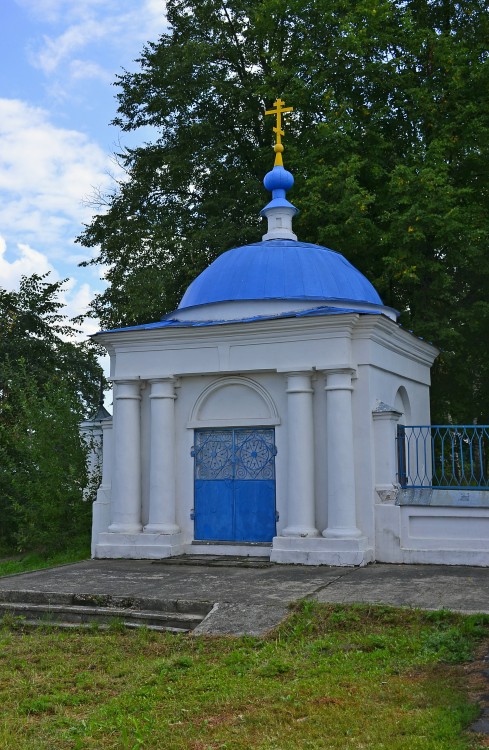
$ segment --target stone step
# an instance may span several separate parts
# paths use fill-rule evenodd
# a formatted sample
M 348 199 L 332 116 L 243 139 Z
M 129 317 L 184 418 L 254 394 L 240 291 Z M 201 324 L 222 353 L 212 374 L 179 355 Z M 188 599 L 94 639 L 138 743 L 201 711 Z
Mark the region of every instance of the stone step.
M 204 600 L 166 599 L 148 597 L 122 596 L 115 596 L 108 594 L 100 594 L 77 592 L 72 593 L 43 591 L 26 589 L 0 589 L 0 602 L 25 602 L 37 604 L 59 604 L 104 607 L 114 607 L 136 609 L 148 609 L 156 611 L 175 612 L 193 612 L 206 616 L 214 604 Z
M 22 628 L 26 628 L 47 627 L 66 630 L 92 630 L 94 626 L 93 622 L 85 622 L 75 623 L 63 621 L 63 620 L 46 622 L 27 618 L 22 618 L 21 622 Z M 175 634 L 185 634 L 190 632 L 188 628 L 181 628 L 166 626 L 166 627 L 141 625 L 127 621 L 120 624 L 126 629 L 132 629 L 145 628 L 146 630 L 160 632 L 167 632 Z M 106 631 L 111 628 L 110 623 L 101 622 L 96 624 L 97 630 Z
M 21 618 L 22 623 L 26 625 L 41 625 L 50 624 L 60 627 L 89 627 L 92 622 L 102 627 L 108 627 L 112 623 L 119 623 L 129 628 L 145 627 L 152 630 L 175 632 L 189 632 L 199 625 L 212 608 L 212 603 L 196 601 L 143 599 L 123 597 L 115 597 L 86 594 L 67 594 L 55 592 L 13 591 L 0 591 L 0 619 L 6 614 Z
M 257 555 L 251 556 L 224 555 L 208 554 L 187 554 L 178 556 L 159 559 L 150 561 L 152 565 L 182 566 L 221 567 L 258 568 L 267 568 L 273 566 L 268 556 L 261 556 Z M 217 546 L 220 543 L 213 543 Z

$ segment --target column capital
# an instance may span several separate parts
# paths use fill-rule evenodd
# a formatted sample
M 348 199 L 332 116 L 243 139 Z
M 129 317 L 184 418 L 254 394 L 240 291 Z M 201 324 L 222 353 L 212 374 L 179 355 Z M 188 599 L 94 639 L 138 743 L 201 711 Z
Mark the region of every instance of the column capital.
M 372 416 L 375 421 L 380 420 L 392 421 L 397 423 L 402 416 L 402 412 L 400 412 L 394 407 L 387 404 L 381 401 L 377 401 L 376 407 L 372 412 Z
M 350 373 L 353 378 L 357 377 L 357 368 L 350 363 L 341 363 L 336 365 L 332 365 L 318 364 L 315 368 L 316 371 L 328 375 L 338 373 Z
M 141 381 L 138 379 L 113 379 L 112 381 L 115 386 L 114 397 L 116 400 L 127 399 L 134 399 L 141 400 Z
M 291 371 L 284 373 L 287 378 L 287 393 L 313 393 L 313 390 L 311 382 L 312 374 L 313 374 L 312 370 L 306 370 L 304 371 Z
M 397 423 L 403 414 L 396 411 L 382 412 L 372 411 L 372 417 L 374 421 L 391 421 Z
M 300 367 L 296 368 L 277 368 L 276 371 L 277 373 L 287 375 L 287 376 L 292 375 L 308 375 L 306 374 L 312 375 L 315 371 L 315 367 Z
M 323 371 L 326 376 L 326 382 L 325 389 L 326 391 L 341 390 L 353 390 L 352 381 L 356 376 L 356 369 L 351 367 L 337 367 L 339 368 L 334 368 Z
M 337 375 L 349 375 L 352 379 L 357 377 L 357 369 L 350 365 L 342 365 L 340 366 L 324 368 L 321 368 L 321 370 L 326 376 Z
M 150 385 L 150 392 L 149 399 L 176 399 L 177 397 L 175 392 L 176 378 L 170 376 L 166 377 L 148 379 L 147 383 Z

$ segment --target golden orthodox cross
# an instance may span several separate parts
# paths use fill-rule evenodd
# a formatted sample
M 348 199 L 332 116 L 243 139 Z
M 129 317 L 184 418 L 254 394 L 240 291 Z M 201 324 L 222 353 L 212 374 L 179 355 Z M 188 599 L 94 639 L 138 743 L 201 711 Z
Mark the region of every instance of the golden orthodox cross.
M 282 153 L 284 149 L 280 138 L 284 135 L 284 131 L 282 129 L 282 114 L 293 111 L 293 107 L 284 107 L 285 102 L 279 97 L 278 97 L 273 105 L 276 109 L 266 110 L 264 115 L 276 115 L 276 127 L 273 128 L 273 132 L 276 134 L 276 141 L 274 149 L 276 155 L 275 160 L 275 166 L 283 166 Z

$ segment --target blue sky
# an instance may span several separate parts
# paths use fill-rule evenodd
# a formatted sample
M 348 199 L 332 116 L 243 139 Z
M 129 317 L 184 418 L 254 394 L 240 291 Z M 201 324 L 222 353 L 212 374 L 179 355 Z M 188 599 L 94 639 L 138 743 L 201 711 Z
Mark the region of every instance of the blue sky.
M 112 157 L 120 143 L 131 146 L 149 136 L 143 132 L 125 137 L 109 124 L 116 111 L 114 79 L 122 69 L 136 70 L 136 59 L 147 41 L 156 40 L 165 29 L 164 0 L 0 0 L 0 287 L 15 289 L 22 274 L 51 272 L 52 279 L 69 278 L 63 300 L 70 317 L 83 311 L 95 292 L 103 287 L 99 268 L 80 269 L 77 264 L 91 252 L 73 242 L 94 211 L 88 203 L 95 190 L 110 190 L 119 171 Z M 85 333 L 95 332 L 96 322 L 85 324 Z

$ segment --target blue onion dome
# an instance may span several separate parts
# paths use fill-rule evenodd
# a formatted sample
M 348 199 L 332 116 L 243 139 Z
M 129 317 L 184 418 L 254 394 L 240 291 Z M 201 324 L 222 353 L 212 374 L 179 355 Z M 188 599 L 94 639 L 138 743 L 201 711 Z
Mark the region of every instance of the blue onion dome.
M 275 166 L 272 170 L 267 173 L 263 181 L 263 183 L 266 189 L 271 192 L 278 190 L 288 191 L 294 186 L 294 178 L 292 174 L 282 166 Z

